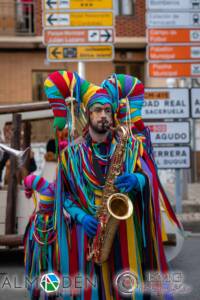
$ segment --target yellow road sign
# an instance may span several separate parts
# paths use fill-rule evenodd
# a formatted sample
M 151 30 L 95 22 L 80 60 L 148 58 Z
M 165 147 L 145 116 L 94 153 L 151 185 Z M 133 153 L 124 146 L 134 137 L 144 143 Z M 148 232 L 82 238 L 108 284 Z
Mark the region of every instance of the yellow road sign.
M 48 10 L 52 10 L 71 9 L 85 9 L 89 10 L 98 9 L 113 9 L 113 0 L 45 0 L 45 9 Z
M 70 8 L 73 9 L 112 9 L 113 7 L 113 1 L 111 0 L 78 0 L 71 0 L 70 3 Z
M 44 16 L 44 26 L 49 28 L 58 27 L 86 27 L 109 26 L 113 26 L 113 12 L 109 11 L 99 12 L 94 11 L 96 12 L 58 12 L 46 13 Z
M 114 51 L 113 50 L 113 45 L 85 45 L 81 46 L 73 45 L 64 45 L 60 46 L 54 45 L 49 45 L 47 49 L 47 57 L 48 61 L 53 61 L 57 62 L 62 61 L 97 61 L 102 60 L 100 61 L 112 60 Z

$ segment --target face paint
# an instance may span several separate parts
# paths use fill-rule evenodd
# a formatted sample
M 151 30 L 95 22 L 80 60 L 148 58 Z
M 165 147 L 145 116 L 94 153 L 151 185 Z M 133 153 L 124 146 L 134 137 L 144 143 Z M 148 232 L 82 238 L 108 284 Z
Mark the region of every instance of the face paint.
M 102 134 L 107 132 L 113 124 L 112 108 L 110 104 L 106 104 L 102 105 L 98 103 L 96 103 L 90 108 L 89 113 L 89 124 L 94 131 L 98 133 L 102 133 Z
M 110 105 L 111 104 L 106 104 L 102 105 L 98 104 L 96 104 L 92 106 L 90 110 L 90 113 L 93 113 L 99 115 L 103 113 L 104 110 L 105 115 L 109 115 L 108 116 L 112 115 L 112 109 Z

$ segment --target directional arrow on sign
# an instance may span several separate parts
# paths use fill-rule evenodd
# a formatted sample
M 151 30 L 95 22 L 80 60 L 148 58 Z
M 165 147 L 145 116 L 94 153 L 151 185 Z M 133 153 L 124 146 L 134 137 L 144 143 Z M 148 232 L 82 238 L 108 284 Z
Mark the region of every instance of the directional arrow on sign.
M 59 19 L 52 17 L 55 15 L 52 14 L 48 16 L 47 21 L 48 21 L 50 25 L 54 25 L 54 22 L 58 20 Z
M 107 30 L 101 30 L 101 34 L 100 35 L 101 41 L 108 42 L 109 40 L 112 36 L 110 32 L 108 31 L 110 30 L 105 29 Z
M 56 15 L 52 13 L 53 14 L 49 14 L 48 18 L 47 16 L 47 21 L 51 26 L 56 25 L 61 25 L 61 24 L 65 25 L 69 25 L 69 15 L 61 15 L 63 14 L 58 15 L 58 14 Z
M 91 42 L 105 42 L 103 43 L 112 42 L 113 40 L 113 30 L 111 29 L 92 29 L 94 30 L 89 30 L 88 35 L 89 33 L 88 37 L 88 41 Z
M 63 53 L 59 51 L 58 52 L 58 48 L 57 47 L 52 49 L 54 50 L 50 53 L 57 59 L 60 53 L 61 54 Z
M 53 0 L 55 1 L 51 0 L 47 0 L 47 2 L 46 3 L 49 8 L 53 8 L 52 4 L 53 5 L 56 5 L 57 3 L 57 1 Z

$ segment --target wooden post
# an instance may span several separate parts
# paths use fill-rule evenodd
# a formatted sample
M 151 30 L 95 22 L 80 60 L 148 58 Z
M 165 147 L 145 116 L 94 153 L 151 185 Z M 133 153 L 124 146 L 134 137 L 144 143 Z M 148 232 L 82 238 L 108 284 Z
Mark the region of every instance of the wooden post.
M 6 212 L 6 224 L 5 228 L 6 234 L 14 234 L 16 231 L 16 211 L 17 191 L 17 170 L 18 168 L 17 163 L 17 159 L 14 155 L 10 155 L 10 175 L 8 187 L 7 203 Z M 11 147 L 15 149 L 20 149 L 20 144 L 21 124 L 21 115 L 19 114 L 13 114 L 13 134 L 11 142 Z
M 25 121 L 24 125 L 24 129 L 23 144 L 23 148 L 24 150 L 29 147 L 30 147 L 31 141 L 31 122 L 29 121 Z M 29 154 L 24 166 L 27 171 L 27 175 L 28 173 L 28 172 L 30 165 L 30 152 L 29 150 Z

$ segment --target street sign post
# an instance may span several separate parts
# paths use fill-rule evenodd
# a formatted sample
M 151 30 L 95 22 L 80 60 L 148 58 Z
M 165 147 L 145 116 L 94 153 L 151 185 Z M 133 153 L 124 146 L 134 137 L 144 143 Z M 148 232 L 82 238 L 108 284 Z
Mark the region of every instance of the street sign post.
M 167 78 L 178 77 L 191 77 L 196 78 L 200 77 L 200 63 L 196 62 L 189 62 L 181 61 L 176 63 L 172 62 L 161 62 L 157 63 L 153 62 L 148 63 L 148 75 L 151 77 Z
M 143 118 L 151 120 L 154 119 L 168 119 L 166 118 L 175 119 L 184 119 L 189 118 L 189 93 L 188 89 L 182 88 L 175 88 L 171 89 L 165 88 L 146 88 L 145 90 L 144 99 L 145 97 L 144 105 L 142 109 L 142 114 Z
M 200 44 L 194 46 L 186 45 L 182 46 L 180 45 L 176 46 L 172 45 L 160 46 L 162 45 L 154 45 L 147 48 L 147 52 L 149 60 L 195 60 L 199 60 L 200 58 Z
M 81 26 L 80 28 L 72 29 L 73 28 L 65 29 L 45 29 L 44 32 L 44 43 L 45 45 L 52 44 L 79 44 L 98 43 L 112 43 L 114 40 L 114 35 L 113 28 L 96 28 L 88 29 L 90 28 L 83 29 Z
M 200 118 L 200 88 L 192 88 L 191 91 L 191 106 L 192 118 Z
M 77 45 L 72 45 L 66 44 L 68 45 L 49 45 L 47 49 L 47 57 L 48 61 L 54 62 L 71 61 L 78 61 L 82 60 L 87 61 L 98 61 L 102 60 L 103 61 L 112 60 L 113 58 L 113 45 L 98 45 L 100 44 L 94 45 L 81 45 L 75 46 Z
M 190 44 L 199 43 L 200 41 L 200 29 L 195 29 L 189 28 L 191 29 L 185 28 L 168 28 L 162 29 L 164 28 L 160 28 L 158 29 L 148 29 L 147 31 L 148 43 L 152 44 L 167 43 L 177 43 L 175 44 L 184 43 L 192 43 Z
M 190 147 L 188 146 L 174 147 L 176 146 L 172 147 L 154 147 L 154 154 L 156 163 L 158 168 L 161 169 L 181 169 L 190 168 Z
M 150 129 L 151 135 L 151 140 L 153 144 L 188 144 L 190 141 L 190 131 L 189 122 L 149 122 L 144 124 Z

